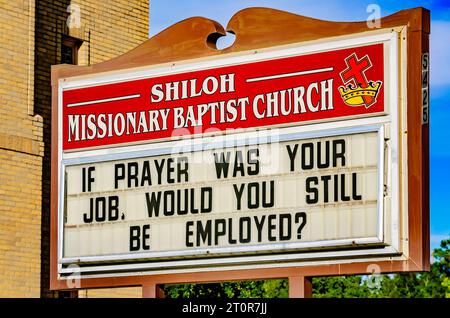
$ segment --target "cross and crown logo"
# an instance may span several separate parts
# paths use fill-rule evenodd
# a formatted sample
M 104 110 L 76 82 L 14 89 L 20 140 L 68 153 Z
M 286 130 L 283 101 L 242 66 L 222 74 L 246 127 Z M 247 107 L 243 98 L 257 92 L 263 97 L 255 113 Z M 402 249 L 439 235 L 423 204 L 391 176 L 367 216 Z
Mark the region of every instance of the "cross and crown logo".
M 368 55 L 366 55 L 359 60 L 355 52 L 353 53 L 344 60 L 347 66 L 340 74 L 342 80 L 345 86 L 341 86 L 338 88 L 344 103 L 350 106 L 361 106 L 363 105 L 368 108 L 376 103 L 379 90 L 382 84 L 382 81 L 368 81 L 364 73 L 373 66 Z

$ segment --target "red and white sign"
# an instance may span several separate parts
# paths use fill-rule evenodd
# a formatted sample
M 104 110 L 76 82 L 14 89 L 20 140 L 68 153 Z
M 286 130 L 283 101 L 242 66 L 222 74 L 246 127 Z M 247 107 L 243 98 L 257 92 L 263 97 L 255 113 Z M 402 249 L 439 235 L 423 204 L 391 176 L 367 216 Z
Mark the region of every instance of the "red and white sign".
M 287 251 L 291 260 L 302 264 L 310 259 L 321 261 L 399 255 L 402 250 L 399 231 L 403 217 L 400 213 L 399 166 L 405 169 L 399 141 L 398 38 L 396 32 L 312 44 L 270 49 L 211 58 L 58 79 L 58 273 L 64 276 L 73 273 L 72 264 L 81 265 L 82 275 L 121 275 L 116 272 L 174 272 L 199 266 L 214 269 L 232 265 L 249 266 L 256 263 L 274 266 Z
M 384 85 L 384 43 L 361 46 L 310 54 L 304 54 L 266 60 L 232 64 L 164 75 L 156 74 L 106 83 L 67 88 L 62 91 L 62 141 L 63 150 L 89 149 L 93 147 L 118 145 L 164 139 L 176 136 L 205 134 L 235 129 L 301 124 L 317 121 L 329 121 L 380 114 L 385 112 Z

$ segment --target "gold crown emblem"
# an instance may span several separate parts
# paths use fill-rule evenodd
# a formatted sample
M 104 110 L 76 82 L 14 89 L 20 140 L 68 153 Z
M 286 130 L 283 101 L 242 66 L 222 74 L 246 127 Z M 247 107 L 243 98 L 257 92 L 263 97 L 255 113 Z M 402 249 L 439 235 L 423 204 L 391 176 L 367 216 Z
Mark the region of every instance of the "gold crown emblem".
M 355 88 L 355 86 L 350 84 L 345 88 L 344 86 L 340 86 L 339 89 L 342 98 L 345 103 L 350 106 L 354 106 L 367 105 L 367 103 L 364 97 L 367 96 L 374 100 L 376 99 L 378 93 L 382 83 L 383 82 L 379 81 L 374 82 L 370 80 L 366 88 L 359 85 Z

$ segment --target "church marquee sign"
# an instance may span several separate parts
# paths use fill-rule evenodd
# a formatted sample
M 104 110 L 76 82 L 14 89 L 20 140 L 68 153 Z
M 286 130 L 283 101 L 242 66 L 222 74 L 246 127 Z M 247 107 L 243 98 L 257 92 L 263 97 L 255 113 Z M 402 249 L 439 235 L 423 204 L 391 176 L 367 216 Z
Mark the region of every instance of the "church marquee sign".
M 311 269 L 326 264 L 366 264 L 388 261 L 406 262 L 411 257 L 407 239 L 410 234 L 408 205 L 418 198 L 412 198 L 408 170 L 409 137 L 403 132 L 414 127 L 408 127 L 407 95 L 408 73 L 407 28 L 397 27 L 306 42 L 298 41 L 282 46 L 272 45 L 204 58 L 178 60 L 87 73 L 72 71 L 54 77 L 54 123 L 58 129 L 54 136 L 53 229 L 52 234 L 54 269 L 58 281 L 63 281 L 75 273 L 83 278 L 151 276 L 205 272 L 227 273 L 234 270 L 300 268 Z

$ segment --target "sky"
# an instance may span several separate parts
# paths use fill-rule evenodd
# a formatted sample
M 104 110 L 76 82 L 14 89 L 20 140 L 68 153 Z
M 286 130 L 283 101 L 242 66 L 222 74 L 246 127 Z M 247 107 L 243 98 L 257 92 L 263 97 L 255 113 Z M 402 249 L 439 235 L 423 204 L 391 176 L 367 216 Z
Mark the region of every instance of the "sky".
M 430 63 L 430 158 L 431 246 L 433 248 L 438 247 L 441 240 L 450 236 L 450 205 L 447 201 L 450 187 L 450 135 L 447 126 L 450 121 L 450 53 L 450 1 L 446 0 L 410 1 L 395 1 L 327 0 L 223 0 L 219 1 L 203 0 L 150 0 L 150 36 L 153 36 L 173 24 L 189 17 L 200 16 L 215 20 L 225 26 L 233 15 L 241 9 L 249 7 L 269 7 L 319 19 L 334 21 L 366 21 L 368 17 L 373 11 L 367 11 L 371 3 L 379 6 L 382 17 L 400 10 L 421 6 L 431 10 Z M 234 39 L 230 36 L 219 41 L 218 46 L 226 46 Z

